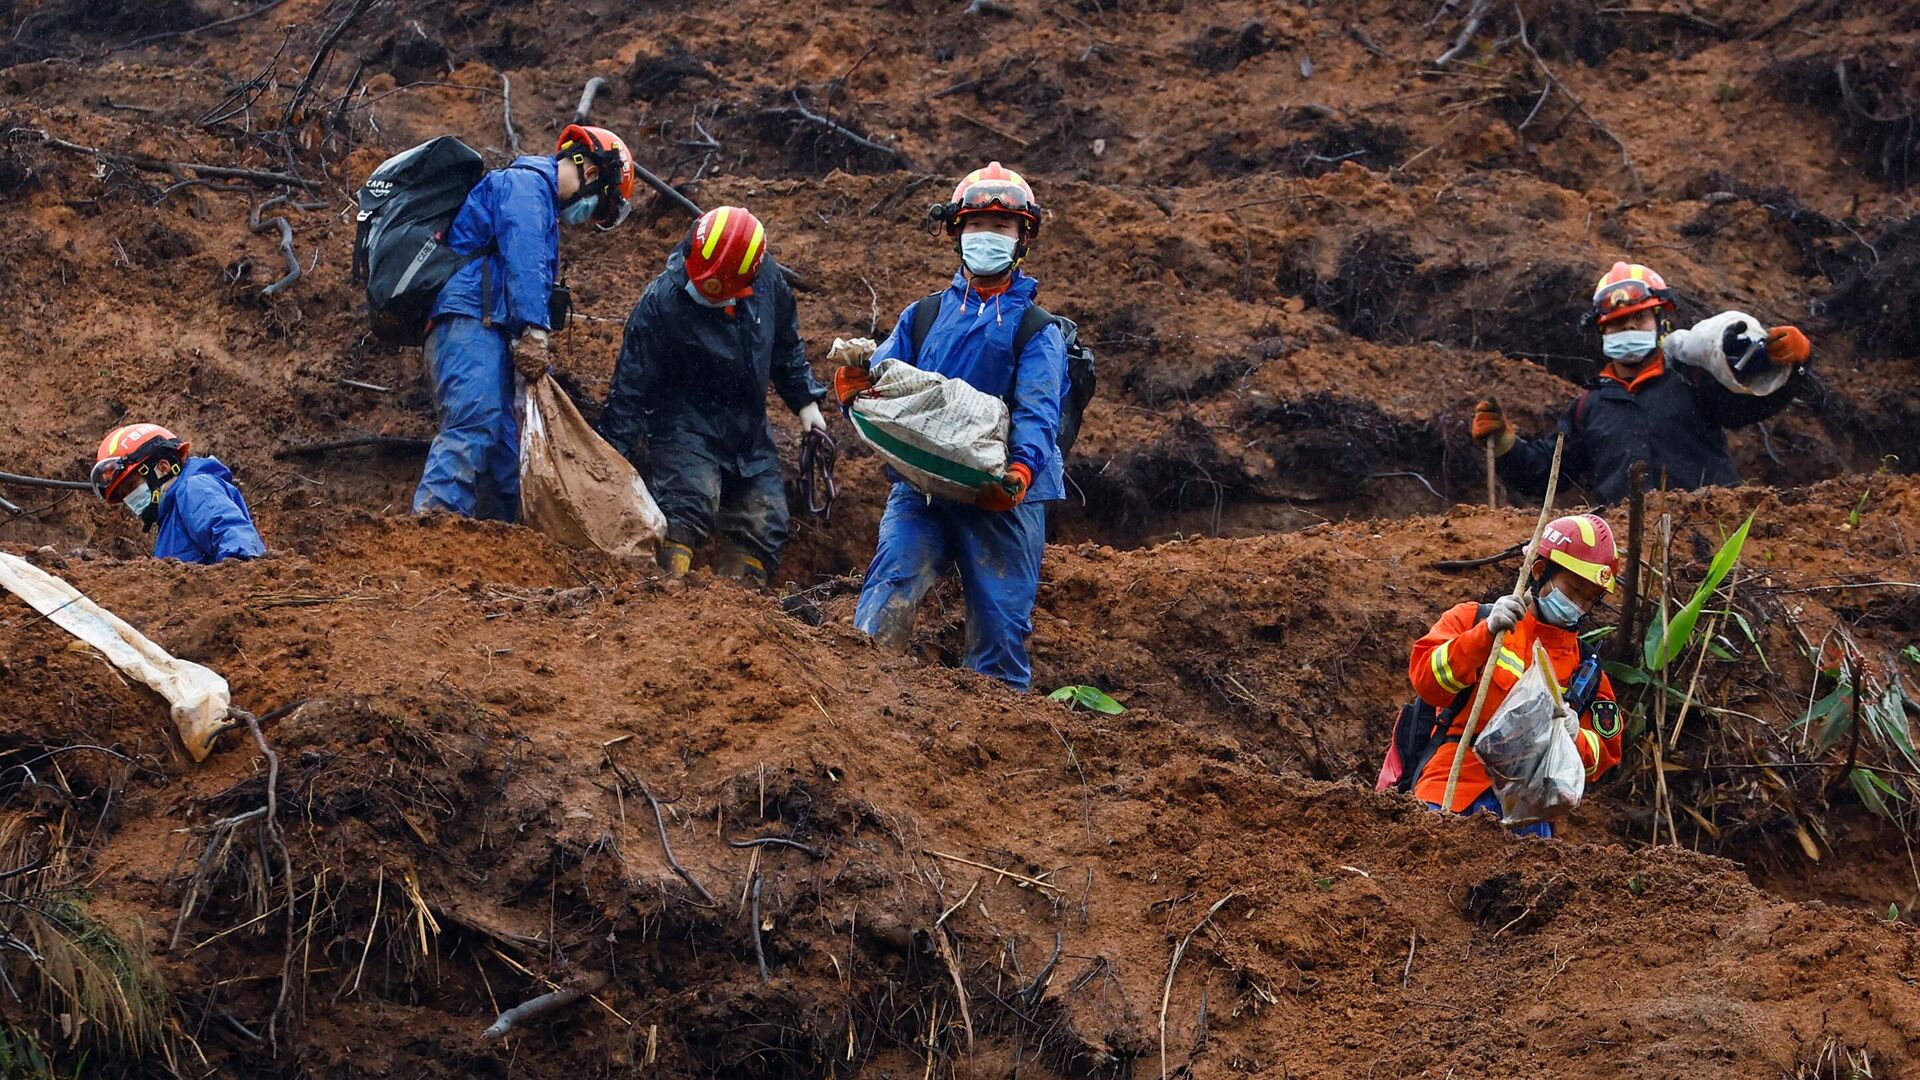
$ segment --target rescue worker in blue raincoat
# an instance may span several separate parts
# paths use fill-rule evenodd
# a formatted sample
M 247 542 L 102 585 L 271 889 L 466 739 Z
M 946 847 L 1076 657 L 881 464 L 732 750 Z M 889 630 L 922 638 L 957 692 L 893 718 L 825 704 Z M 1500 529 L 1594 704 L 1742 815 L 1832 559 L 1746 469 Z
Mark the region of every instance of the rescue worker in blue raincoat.
M 189 457 L 189 444 L 157 424 L 136 424 L 117 428 L 102 439 L 91 477 L 95 489 L 109 505 L 123 505 L 150 530 L 158 527 L 152 556 L 202 564 L 264 556 L 266 550 L 243 497 L 226 466 L 213 457 Z
M 767 412 L 767 388 L 771 385 L 809 433 L 827 431 L 819 405 L 827 391 L 813 376 L 799 335 L 795 300 L 776 262 L 768 258 L 764 224 L 743 207 L 722 206 L 703 214 L 637 303 L 628 320 L 598 431 L 642 472 L 668 524 L 659 562 L 671 577 L 687 574 L 695 549 L 717 531 L 716 573 L 764 586 L 776 568 L 788 536 L 789 507 Z
M 469 194 L 449 229 L 447 240 L 454 252 L 475 257 L 447 280 L 431 312 L 425 355 L 441 423 L 413 501 L 414 513 L 445 509 L 469 517 L 516 520 L 519 496 L 519 437 L 515 411 L 514 370 L 530 380 L 541 376 L 547 367 L 558 277 L 559 224 L 613 228 L 627 216 L 636 178 L 632 156 L 619 138 L 603 128 L 570 125 L 562 132 L 555 156 L 528 155 L 482 178 Z
M 909 305 L 872 359 L 894 359 L 953 378 L 1009 403 L 1009 465 L 1004 480 L 986 485 L 972 505 L 924 495 L 896 478 L 879 529 L 878 544 L 856 607 L 855 626 L 886 647 L 906 648 L 919 602 L 949 565 L 958 569 L 966 602 L 966 665 L 1024 692 L 1032 681 L 1027 647 L 1045 540 L 1045 504 L 1064 498 L 1063 460 L 1057 445 L 1067 378 L 1064 334 L 1053 323 L 1029 337 L 1018 356 L 1014 347 L 1025 311 L 1034 304 L 1038 283 L 1019 268 L 1039 232 L 1042 209 L 1021 176 L 994 162 L 962 179 L 949 202 L 935 207 L 930 216 L 953 240 L 962 264 L 947 289 Z M 836 372 L 835 393 L 844 408 L 872 386 L 868 367 L 844 366 Z M 938 311 L 923 333 L 916 334 L 915 313 L 927 303 Z

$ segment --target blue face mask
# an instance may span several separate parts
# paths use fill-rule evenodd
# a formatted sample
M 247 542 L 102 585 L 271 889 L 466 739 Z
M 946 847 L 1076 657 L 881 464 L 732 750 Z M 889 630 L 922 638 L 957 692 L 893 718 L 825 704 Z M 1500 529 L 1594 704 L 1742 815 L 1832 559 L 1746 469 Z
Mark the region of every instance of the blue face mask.
M 975 275 L 994 276 L 1008 271 L 1013 265 L 1017 247 L 1017 239 L 995 233 L 975 232 L 962 235 L 960 239 L 961 256 L 967 269 Z
M 1557 589 L 1550 589 L 1538 594 L 1536 601 L 1536 612 L 1541 620 L 1553 626 L 1571 630 L 1583 618 L 1585 613 L 1578 604 L 1568 598 Z
M 714 309 L 723 308 L 735 302 L 731 299 L 713 300 L 708 298 L 701 293 L 695 283 L 690 278 L 684 287 L 688 296 L 701 306 Z
M 1654 350 L 1658 344 L 1657 333 L 1651 330 L 1628 330 L 1606 335 L 1603 339 L 1603 351 L 1608 360 L 1631 362 L 1641 360 Z
M 597 194 L 576 201 L 566 206 L 561 212 L 561 221 L 568 226 L 582 226 L 590 221 L 601 197 Z
M 124 498 L 122 503 L 133 516 L 145 523 L 152 523 L 155 501 L 150 487 L 144 483 L 138 483 Z

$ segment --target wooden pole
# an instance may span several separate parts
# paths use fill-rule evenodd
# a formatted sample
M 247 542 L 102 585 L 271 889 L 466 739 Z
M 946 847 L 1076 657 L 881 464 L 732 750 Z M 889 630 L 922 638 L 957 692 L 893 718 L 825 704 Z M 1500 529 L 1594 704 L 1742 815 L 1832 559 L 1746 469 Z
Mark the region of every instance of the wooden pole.
M 1493 441 L 1489 440 L 1485 447 L 1485 469 L 1487 496 L 1487 504 L 1492 508 L 1498 508 L 1499 504 L 1497 482 L 1497 454 Z
M 1633 663 L 1640 635 L 1637 631 L 1640 597 L 1641 562 L 1644 537 L 1644 501 L 1647 469 L 1645 462 L 1636 462 L 1630 467 L 1627 542 L 1627 550 L 1621 585 L 1621 617 L 1611 652 L 1614 660 L 1621 663 Z
M 1450 768 L 1441 807 L 1451 812 L 1463 762 L 1470 751 L 1506 632 L 1494 634 L 1491 650 L 1480 674 L 1470 712 Z M 1523 554 L 1512 597 L 1521 598 L 1524 594 L 1533 560 L 1546 525 L 1551 519 L 1566 437 L 1563 431 L 1557 438 L 1545 495 L 1534 534 Z

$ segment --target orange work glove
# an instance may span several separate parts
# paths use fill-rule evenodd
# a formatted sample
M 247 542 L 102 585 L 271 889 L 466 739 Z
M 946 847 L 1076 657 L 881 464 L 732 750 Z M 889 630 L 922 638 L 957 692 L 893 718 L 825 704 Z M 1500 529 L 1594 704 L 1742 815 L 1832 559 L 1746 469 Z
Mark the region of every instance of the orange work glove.
M 834 391 L 836 398 L 843 408 L 850 407 L 857 396 L 871 389 L 873 385 L 869 369 L 865 367 L 842 366 L 836 369 L 834 380 Z
M 1031 484 L 1031 470 L 1026 464 L 1014 463 L 1008 467 L 1006 475 L 998 481 L 991 481 L 981 486 L 976 506 L 990 511 L 1003 512 L 1011 511 L 1023 501 Z
M 1811 352 L 1810 342 L 1801 330 L 1792 326 L 1779 326 L 1768 330 L 1766 350 L 1769 361 L 1780 366 L 1796 366 L 1804 364 L 1809 360 Z
M 1470 428 L 1472 439 L 1485 446 L 1491 439 L 1497 456 L 1506 454 L 1512 449 L 1517 439 L 1500 408 L 1491 400 L 1483 400 L 1476 405 Z

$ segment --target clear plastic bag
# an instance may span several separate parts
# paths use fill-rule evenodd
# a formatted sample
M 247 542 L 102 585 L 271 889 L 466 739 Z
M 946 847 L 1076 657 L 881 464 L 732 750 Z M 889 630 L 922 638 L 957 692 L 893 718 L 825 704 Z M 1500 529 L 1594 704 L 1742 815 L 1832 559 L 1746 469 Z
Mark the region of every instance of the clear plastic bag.
M 1536 646 L 1532 665 L 1522 675 L 1483 730 L 1475 737 L 1472 749 L 1485 768 L 1503 812 L 1503 825 L 1515 826 L 1559 819 L 1576 807 L 1584 795 L 1585 767 L 1572 740 L 1567 738 L 1556 718 L 1562 696 L 1545 651 Z

